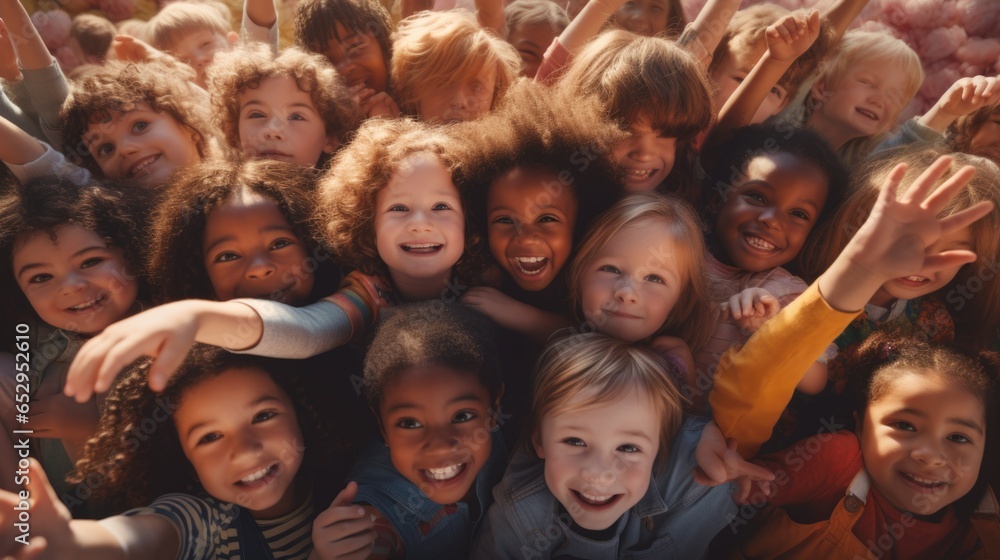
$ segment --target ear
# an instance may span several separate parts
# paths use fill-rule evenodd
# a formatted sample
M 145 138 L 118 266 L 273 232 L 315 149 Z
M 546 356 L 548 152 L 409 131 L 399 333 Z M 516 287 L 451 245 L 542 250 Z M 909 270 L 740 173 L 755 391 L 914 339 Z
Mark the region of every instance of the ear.
M 239 36 L 236 32 L 232 31 L 231 31 L 227 33 L 226 38 L 231 45 L 235 45 L 238 42 Z
M 541 459 L 545 459 L 544 449 L 541 443 L 540 438 L 538 433 L 534 433 L 531 438 L 532 445 L 534 448 L 537 456 Z
M 814 108 L 819 107 L 824 102 L 826 94 L 826 86 L 824 81 L 821 79 L 815 82 L 810 91 L 810 96 L 811 106 Z
M 327 136 L 327 142 L 323 148 L 323 152 L 331 156 L 337 149 L 340 145 L 340 140 L 333 136 Z

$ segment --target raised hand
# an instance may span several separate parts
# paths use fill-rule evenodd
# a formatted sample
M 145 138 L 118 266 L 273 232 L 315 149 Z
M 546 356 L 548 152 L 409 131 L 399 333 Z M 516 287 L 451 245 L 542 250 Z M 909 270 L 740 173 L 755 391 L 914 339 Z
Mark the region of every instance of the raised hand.
M 372 552 L 376 538 L 375 519 L 362 505 L 352 503 L 357 494 L 358 484 L 352 481 L 341 491 L 326 510 L 319 514 L 313 524 L 312 537 L 314 548 L 311 558 L 324 560 L 341 559 L 359 559 L 368 558 Z
M 17 54 L 14 47 L 11 35 L 2 19 L 0 19 L 0 78 L 10 82 L 15 82 L 21 79 L 22 75 L 19 66 Z
M 750 333 L 756 332 L 761 325 L 780 311 L 780 305 L 777 299 L 767 290 L 760 288 L 749 288 L 729 298 L 728 302 L 723 302 L 720 306 L 721 311 L 730 315 L 742 329 Z
M 962 78 L 956 81 L 927 113 L 920 118 L 920 123 L 943 133 L 955 120 L 988 105 L 1000 103 L 1000 78 L 996 77 L 975 76 Z
M 760 488 L 763 495 L 768 496 L 771 491 L 770 482 L 775 479 L 774 474 L 764 467 L 744 460 L 738 453 L 735 440 L 726 441 L 722 433 L 714 422 L 709 422 L 704 428 L 695 453 L 698 466 L 692 473 L 696 482 L 703 485 L 713 486 L 736 480 L 739 490 L 733 497 L 739 503 L 745 503 L 750 492 L 754 486 Z
M 801 11 L 795 12 L 783 17 L 766 29 L 765 36 L 768 51 L 771 59 L 779 61 L 793 61 L 808 50 L 818 37 L 820 29 L 819 13 L 816 9 L 807 12 Z
M 0 554 L 8 555 L 18 560 L 76 558 L 78 551 L 74 543 L 74 537 L 70 528 L 71 516 L 68 510 L 58 498 L 40 464 L 35 459 L 31 458 L 27 469 L 28 473 L 25 489 L 20 495 L 0 490 L 0 524 L 3 528 L 0 532 Z M 27 546 L 15 541 L 18 508 L 30 508 L 30 540 Z

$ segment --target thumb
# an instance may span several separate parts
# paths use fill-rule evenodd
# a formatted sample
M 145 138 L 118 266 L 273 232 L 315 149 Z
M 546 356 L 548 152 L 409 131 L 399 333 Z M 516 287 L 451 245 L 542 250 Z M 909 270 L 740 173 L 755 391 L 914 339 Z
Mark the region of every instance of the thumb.
M 330 507 L 338 507 L 347 506 L 353 503 L 353 501 L 357 495 L 358 491 L 358 486 L 356 482 L 352 481 L 347 484 L 347 485 L 334 499 Z
M 43 468 L 36 459 L 30 457 L 28 471 L 32 474 L 28 479 L 25 487 L 28 493 L 31 504 L 33 514 L 40 517 L 49 518 L 60 514 L 59 509 L 62 505 Z

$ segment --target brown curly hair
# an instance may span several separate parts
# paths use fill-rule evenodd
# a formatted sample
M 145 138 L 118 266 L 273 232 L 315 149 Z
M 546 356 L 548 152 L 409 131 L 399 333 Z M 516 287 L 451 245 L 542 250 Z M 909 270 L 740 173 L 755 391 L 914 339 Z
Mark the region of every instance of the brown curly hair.
M 393 26 L 390 14 L 377 0 L 302 0 L 297 3 L 294 18 L 294 42 L 300 47 L 313 52 L 322 52 L 327 49 L 330 40 L 343 40 L 337 34 L 335 23 L 339 22 L 347 29 L 359 33 L 371 34 L 379 44 L 385 61 L 386 68 L 390 67 L 392 48 L 391 34 Z
M 947 138 L 949 143 L 955 150 L 988 158 L 1000 165 L 1000 151 L 979 151 L 973 148 L 972 142 L 976 135 L 984 125 L 1000 113 L 1000 105 L 993 104 L 982 108 L 970 114 L 957 119 L 949 128 L 947 132 Z
M 310 385 L 298 378 L 297 369 L 289 361 L 234 354 L 213 346 L 195 344 L 162 393 L 155 393 L 148 386 L 148 372 L 151 361 L 145 358 L 124 369 L 104 402 L 96 435 L 87 442 L 84 455 L 68 478 L 75 483 L 86 483 L 93 491 L 92 496 L 99 503 L 109 503 L 119 511 L 147 505 L 159 496 L 174 492 L 198 493 L 197 475 L 183 452 L 171 415 L 181 406 L 184 395 L 201 382 L 233 369 L 256 369 L 265 372 L 291 399 L 295 406 L 307 453 L 301 466 L 309 481 L 319 465 L 326 465 L 332 450 L 318 435 L 324 431 L 325 421 L 310 399 Z
M 365 121 L 350 144 L 336 155 L 329 169 L 318 182 L 319 203 L 314 219 L 322 230 L 326 241 L 339 261 L 366 274 L 388 275 L 388 270 L 377 252 L 374 227 L 376 194 L 386 186 L 403 161 L 413 154 L 424 152 L 435 154 L 449 173 L 453 173 L 458 165 L 455 155 L 458 147 L 449 129 L 408 119 L 373 118 Z M 482 238 L 470 224 L 470 214 L 465 193 L 459 188 L 463 203 L 465 218 L 465 252 L 455 268 L 460 278 L 474 277 L 482 268 Z
M 333 293 L 337 284 L 336 266 L 323 246 L 318 242 L 319 236 L 311 227 L 310 214 L 315 205 L 314 192 L 317 170 L 289 163 L 269 160 L 254 160 L 247 162 L 208 161 L 181 172 L 159 205 L 152 220 L 150 252 L 147 268 L 155 302 L 160 303 L 189 298 L 215 299 L 215 294 L 204 265 L 202 246 L 208 216 L 237 190 L 246 189 L 274 200 L 296 235 L 305 243 L 307 253 L 317 261 L 316 280 L 310 300 Z
M 30 316 L 31 307 L 17 283 L 12 266 L 13 254 L 29 235 L 44 233 L 55 239 L 56 229 L 71 223 L 93 231 L 113 246 L 122 249 L 128 270 L 133 275 L 139 275 L 143 271 L 141 251 L 145 246 L 144 240 L 146 233 L 143 222 L 139 219 L 148 207 L 148 192 L 141 189 L 130 189 L 96 183 L 81 187 L 64 178 L 44 177 L 29 182 L 23 186 L 16 184 L 0 196 L 0 261 L 5 270 L 0 275 L 0 298 L 4 309 L 23 316 Z M 140 299 L 146 291 L 144 279 L 140 277 Z
M 208 87 L 211 97 L 215 124 L 220 129 L 227 144 L 236 150 L 240 150 L 239 125 L 240 106 L 238 97 L 247 90 L 257 88 L 262 80 L 272 77 L 292 76 L 301 91 L 308 93 L 317 111 L 324 122 L 327 135 L 342 143 L 346 134 L 358 127 L 358 105 L 349 93 L 342 78 L 323 56 L 305 51 L 294 47 L 283 50 L 280 55 L 275 56 L 269 47 L 262 43 L 251 43 L 239 46 L 229 52 L 217 54 L 213 63 L 207 71 Z
M 102 177 L 102 171 L 93 158 L 83 138 L 91 125 L 110 119 L 113 113 L 123 113 L 133 110 L 137 104 L 146 103 L 154 111 L 168 114 L 195 135 L 198 154 L 204 159 L 209 154 L 211 142 L 219 135 L 212 124 L 206 104 L 198 102 L 204 99 L 204 94 L 192 82 L 194 78 L 193 70 L 184 65 L 157 60 L 140 63 L 111 61 L 87 74 L 75 84 L 61 111 L 65 137 L 65 149 L 71 160 Z

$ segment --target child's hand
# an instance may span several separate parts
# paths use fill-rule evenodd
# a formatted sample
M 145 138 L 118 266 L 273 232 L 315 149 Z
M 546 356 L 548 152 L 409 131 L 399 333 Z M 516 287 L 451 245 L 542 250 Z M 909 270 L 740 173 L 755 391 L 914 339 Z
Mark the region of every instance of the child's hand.
M 518 311 L 524 304 L 510 297 L 495 288 L 478 286 L 470 288 L 461 296 L 460 302 L 479 311 L 488 316 L 501 326 L 505 326 L 518 324 L 520 319 Z
M 91 403 L 78 403 L 63 394 L 55 394 L 40 398 L 32 402 L 29 426 L 37 437 L 69 440 L 73 441 L 84 442 L 96 433 L 99 417 L 97 406 Z
M 726 441 L 722 433 L 714 421 L 708 423 L 703 430 L 695 455 L 698 466 L 692 473 L 696 482 L 703 485 L 714 486 L 736 480 L 738 485 L 738 490 L 733 497 L 737 503 L 745 503 L 755 484 L 765 496 L 769 496 L 772 488 L 769 483 L 775 479 L 774 474 L 764 467 L 746 461 L 738 454 L 735 440 Z
M 920 123 L 943 133 L 957 118 L 971 113 L 983 107 L 1000 101 L 1000 79 L 996 77 L 975 76 L 962 78 L 956 81 L 942 96 L 938 101 L 925 115 L 920 118 Z
M 0 19 L 0 78 L 10 82 L 15 82 L 21 79 L 22 75 L 20 69 L 17 56 L 10 33 L 2 19 Z
M 386 116 L 391 118 L 395 118 L 401 116 L 401 111 L 393 99 L 385 92 L 377 92 L 360 84 L 356 88 L 356 95 L 361 114 L 366 118 L 370 118 L 380 116 Z
M 845 311 L 860 310 L 882 284 L 891 279 L 913 275 L 927 276 L 939 270 L 975 261 L 976 254 L 967 250 L 951 250 L 936 254 L 927 254 L 925 250 L 946 234 L 963 229 L 990 212 L 994 206 L 987 200 L 945 218 L 937 218 L 939 214 L 956 194 L 966 186 L 976 171 L 967 165 L 935 189 L 934 184 L 945 172 L 953 161 L 948 157 L 941 157 L 916 179 L 906 192 L 897 197 L 897 188 L 907 169 L 905 164 L 900 164 L 890 172 L 869 217 L 828 271 L 819 278 L 819 290 L 833 308 Z
M 325 560 L 351 558 L 368 558 L 373 549 L 376 537 L 373 516 L 369 515 L 361 504 L 351 504 L 357 494 L 358 484 L 352 481 L 340 492 L 327 509 L 318 515 L 312 526 L 312 537 L 314 549 L 310 558 Z
M 18 522 L 18 508 L 24 509 L 25 505 L 19 495 L 6 491 L 0 490 L 0 524 L 3 528 L 0 532 L 0 554 L 11 555 L 18 560 L 39 559 L 51 559 L 56 560 L 77 557 L 78 552 L 70 526 L 71 516 L 68 510 L 57 497 L 39 462 L 32 457 L 29 461 L 27 482 L 25 490 L 28 494 L 27 506 L 30 512 L 30 538 L 28 546 L 21 545 L 13 538 L 21 533 L 12 525 Z
M 776 315 L 780 310 L 780 305 L 777 299 L 765 289 L 759 288 L 749 288 L 729 298 L 728 302 L 720 303 L 720 310 L 724 313 L 729 313 L 741 328 L 750 333 L 756 332 L 764 322 Z
M 138 62 L 153 60 L 167 56 L 166 54 L 145 42 L 137 38 L 127 35 L 116 35 L 113 40 L 111 48 L 109 52 L 109 59 L 114 59 L 123 61 Z
M 814 9 L 808 12 L 801 11 L 795 12 L 783 17 L 772 25 L 767 27 L 765 34 L 768 52 L 772 60 L 783 61 L 794 60 L 806 52 L 818 37 L 820 28 L 819 11 Z

